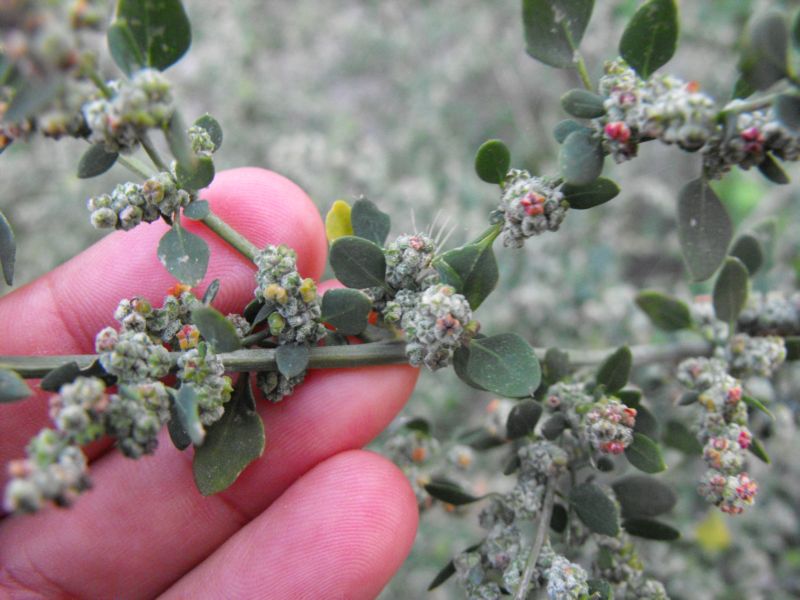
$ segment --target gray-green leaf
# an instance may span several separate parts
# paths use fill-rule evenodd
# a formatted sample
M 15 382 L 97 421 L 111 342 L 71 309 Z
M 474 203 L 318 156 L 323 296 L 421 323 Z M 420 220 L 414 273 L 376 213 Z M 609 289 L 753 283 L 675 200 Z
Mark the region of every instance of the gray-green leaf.
M 260 457 L 264 451 L 265 439 L 263 423 L 256 411 L 249 380 L 249 374 L 243 373 L 239 377 L 232 397 L 225 409 L 224 417 L 207 428 L 205 441 L 195 452 L 193 464 L 194 479 L 199 491 L 205 496 L 221 492 L 233 484 L 243 470 L 253 461 Z
M 671 526 L 662 522 L 656 520 L 641 518 L 635 518 L 633 519 L 626 519 L 623 523 L 623 528 L 631 535 L 647 539 L 659 541 L 673 541 L 679 539 L 681 536 L 679 531 Z
M 107 31 L 107 41 L 110 53 L 114 61 L 117 65 L 126 75 L 130 76 L 135 72 L 141 69 L 146 64 L 145 59 L 131 28 L 126 19 L 116 19 L 109 27 Z
M 592 130 L 586 129 L 580 129 L 569 134 L 562 145 L 559 152 L 559 163 L 561 175 L 566 183 L 583 186 L 594 182 L 600 175 L 603 168 L 604 154 L 601 142 Z
M 368 318 L 372 305 L 370 300 L 362 291 L 346 288 L 328 290 L 322 297 L 322 321 L 334 326 L 339 333 L 346 335 L 358 335 L 366 329 L 368 322 Z
M 797 131 L 800 127 L 800 96 L 793 94 L 784 93 L 778 96 L 773 104 L 773 108 L 776 118 L 784 125 L 788 128 Z
M 658 479 L 644 475 L 629 475 L 613 483 L 612 488 L 620 504 L 623 518 L 655 517 L 670 511 L 677 502 L 677 495 L 674 490 Z
M 571 208 L 580 210 L 589 209 L 604 204 L 619 195 L 620 188 L 614 181 L 601 177 L 588 184 L 583 185 L 565 184 L 561 190 L 569 204 Z
M 636 298 L 636 304 L 649 318 L 654 325 L 665 331 L 675 331 L 690 328 L 692 324 L 690 310 L 684 302 L 672 297 L 653 290 L 646 290 L 639 293 Z
M 740 260 L 746 267 L 750 276 L 752 276 L 757 272 L 764 262 L 764 252 L 760 241 L 754 235 L 748 234 L 743 234 L 736 239 L 730 252 L 730 255 Z
M 692 278 L 696 281 L 702 281 L 711 277 L 725 258 L 732 236 L 732 224 L 727 211 L 715 193 L 704 179 L 700 178 L 687 184 L 680 193 L 678 208 L 678 231 L 682 251 Z
M 197 119 L 193 124 L 205 130 L 209 135 L 214 146 L 214 153 L 221 147 L 223 140 L 223 131 L 221 126 L 217 120 L 209 114 L 207 114 Z
M 573 89 L 563 94 L 560 100 L 562 107 L 567 113 L 575 117 L 590 119 L 603 116 L 606 112 L 604 105 L 605 98 L 599 95 L 584 89 Z
M 4 280 L 10 287 L 13 283 L 13 281 L 16 253 L 16 243 L 14 234 L 11 225 L 1 210 L 0 212 L 0 265 L 2 269 Z
M 612 393 L 622 389 L 628 381 L 632 366 L 633 359 L 631 351 L 627 346 L 623 346 L 608 357 L 599 368 L 596 378 L 597 384 L 605 386 L 607 392 Z
M 132 35 L 147 66 L 163 70 L 178 61 L 188 49 L 191 43 L 191 27 L 186 13 L 180 0 L 119 0 L 116 12 L 116 19 L 125 21 L 129 27 Z
M 103 144 L 97 144 L 90 147 L 82 156 L 79 162 L 77 174 L 78 178 L 89 178 L 97 176 L 109 170 L 115 163 L 119 155 L 114 152 L 110 153 L 106 151 Z
M 380 246 L 384 245 L 391 226 L 391 219 L 389 215 L 383 212 L 372 202 L 365 198 L 361 198 L 354 203 L 351 210 L 350 217 L 354 235 L 368 240 Z
M 470 378 L 478 385 L 493 393 L 512 398 L 522 398 L 531 395 L 539 385 L 541 378 L 540 365 L 531 346 L 517 334 L 507 333 L 494 336 L 472 340 L 469 349 L 469 357 L 467 369 Z
M 291 344 L 279 345 L 276 351 L 276 361 L 279 372 L 287 378 L 296 377 L 305 371 L 308 365 L 310 354 L 309 348 L 305 345 Z
M 496 287 L 499 277 L 498 267 L 491 243 L 480 242 L 470 244 L 448 251 L 437 258 L 434 265 L 439 272 L 443 282 L 453 286 L 457 292 L 465 296 L 473 310 L 477 309 L 488 296 Z
M 780 11 L 772 10 L 757 18 L 750 25 L 739 66 L 743 78 L 752 86 L 760 90 L 768 88 L 785 77 L 788 71 L 788 27 L 784 16 Z
M 591 483 L 583 483 L 573 488 L 570 493 L 569 501 L 583 523 L 592 531 L 601 535 L 616 536 L 619 532 L 619 514 L 614 503 L 598 485 Z
M 634 440 L 632 444 L 625 449 L 625 455 L 631 465 L 644 472 L 652 474 L 664 471 L 666 467 L 658 444 L 646 436 L 640 433 L 634 433 Z
M 196 390 L 191 384 L 183 384 L 175 395 L 174 401 L 175 413 L 181 426 L 182 432 L 187 434 L 192 443 L 196 446 L 202 446 L 206 433 L 199 418 L 198 398 Z
M 503 182 L 509 170 L 511 161 L 510 152 L 506 145 L 501 140 L 493 139 L 485 142 L 481 145 L 476 154 L 474 165 L 476 172 L 480 179 L 488 183 L 497 184 Z
M 592 131 L 580 123 L 570 119 L 565 119 L 556 124 L 553 130 L 553 135 L 556 141 L 561 145 L 569 135 L 575 131 L 580 130 L 585 130 Z
M 548 65 L 559 68 L 568 68 L 574 64 L 574 55 L 591 17 L 594 0 L 523 0 L 523 20 L 527 54 Z
M 0 403 L 9 403 L 18 401 L 28 397 L 33 393 L 22 377 L 17 373 L 9 369 L 0 368 Z
M 241 348 L 241 342 L 234 326 L 224 315 L 212 307 L 208 306 L 204 306 L 196 308 L 192 311 L 191 316 L 192 321 L 198 328 L 203 338 L 205 339 L 215 352 L 220 353 L 232 352 Z
M 193 286 L 198 284 L 203 278 L 207 270 L 209 257 L 209 248 L 205 241 L 197 235 L 191 233 L 180 226 L 177 220 L 172 228 L 161 238 L 158 248 L 158 258 L 168 271 L 182 282 Z
M 385 279 L 386 263 L 382 249 L 374 242 L 355 236 L 343 236 L 335 240 L 331 246 L 329 261 L 334 273 L 340 282 L 346 286 L 352 288 L 385 287 Z
M 749 280 L 748 269 L 738 258 L 728 257 L 715 283 L 713 294 L 713 304 L 716 317 L 726 323 L 733 323 L 744 308 L 746 304 L 749 292 Z
M 467 492 L 458 484 L 446 479 L 439 478 L 433 480 L 424 486 L 426 491 L 434 498 L 447 503 L 457 506 L 465 505 L 480 500 L 482 497 L 475 496 Z
M 643 79 L 647 79 L 654 71 L 668 62 L 675 53 L 679 31 L 678 7 L 675 0 L 650 0 L 639 8 L 626 27 L 619 45 L 620 54 Z
M 506 436 L 510 439 L 516 439 L 530 434 L 534 429 L 543 411 L 542 405 L 537 401 L 532 399 L 519 402 L 513 407 L 508 416 L 506 424 Z

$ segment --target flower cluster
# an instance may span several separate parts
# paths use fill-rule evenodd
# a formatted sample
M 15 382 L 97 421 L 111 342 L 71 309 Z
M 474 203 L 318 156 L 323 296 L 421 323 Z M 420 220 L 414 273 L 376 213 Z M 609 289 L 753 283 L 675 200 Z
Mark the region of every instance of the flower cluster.
M 607 454 L 620 454 L 633 442 L 633 429 L 637 412 L 635 409 L 628 407 L 616 398 L 603 397 L 593 405 L 591 409 L 584 415 L 583 424 L 585 435 L 589 442 L 597 451 Z
M 142 69 L 134 74 L 130 80 L 116 80 L 109 84 L 112 94 L 111 98 L 100 98 L 85 105 L 83 109 L 84 118 L 91 132 L 89 139 L 92 143 L 102 143 L 108 152 L 130 153 L 139 145 L 139 138 L 152 128 L 162 128 L 168 125 L 174 111 L 174 106 L 169 81 L 156 69 Z
M 761 336 L 778 335 L 783 337 L 800 335 L 800 294 L 794 293 L 790 295 L 779 292 L 773 292 L 766 294 L 756 292 L 749 295 L 747 307 L 739 314 L 737 326 L 739 330 L 754 336 Z
M 131 330 L 124 330 L 117 332 L 113 327 L 106 327 L 98 333 L 95 339 L 95 350 L 100 356 L 100 363 L 107 372 L 117 377 L 121 383 L 137 383 L 160 378 L 164 376 L 169 372 L 171 364 L 169 354 L 165 347 L 159 343 L 155 343 L 147 333 Z
M 425 365 L 433 371 L 450 364 L 455 350 L 468 342 L 478 332 L 478 323 L 472 319 L 472 311 L 465 297 L 457 293 L 451 285 L 438 284 L 428 288 L 420 294 L 414 307 L 403 314 L 401 325 L 407 336 L 408 340 L 406 351 L 410 363 L 415 366 Z
M 735 166 L 745 169 L 760 165 L 770 153 L 783 160 L 797 160 L 800 155 L 800 137 L 778 120 L 773 110 L 748 110 L 744 102 L 736 100 L 728 104 L 722 112 L 729 117 L 721 122 L 718 116 L 720 112 L 712 98 L 700 92 L 697 82 L 685 82 L 670 75 L 654 75 L 646 80 L 641 79 L 621 58 L 606 63 L 604 76 L 600 79 L 599 90 L 606 98 L 604 105 L 607 113 L 593 122 L 603 142 L 604 148 L 619 163 L 636 156 L 639 143 L 655 138 L 667 144 L 675 144 L 690 152 L 702 150 L 705 174 L 713 178 L 719 178 Z
M 158 446 L 157 436 L 162 427 L 170 418 L 170 398 L 166 388 L 161 382 L 152 381 L 131 385 L 120 385 L 118 394 L 112 395 L 106 416 L 106 432 L 116 438 L 119 449 L 125 456 L 135 459 L 147 454 L 152 454 Z
M 548 231 L 557 231 L 564 219 L 569 205 L 560 191 L 549 181 L 539 177 L 531 176 L 529 172 L 522 170 L 511 170 L 506 177 L 500 204 L 496 214 L 503 223 L 503 245 L 521 248 L 526 238 Z
M 435 251 L 435 244 L 431 238 L 423 234 L 412 234 L 408 235 L 401 235 L 384 249 L 384 254 L 386 261 L 386 283 L 396 290 L 420 291 L 438 282 L 439 276 L 432 266 L 432 262 Z
M 769 378 L 782 365 L 786 357 L 786 351 L 783 338 L 777 336 L 761 337 L 752 337 L 746 334 L 738 334 L 732 337 L 726 349 L 726 358 L 730 366 L 730 371 L 738 377 L 759 376 Z
M 196 345 L 183 347 L 179 334 L 184 327 L 190 324 L 191 310 L 203 305 L 192 292 L 190 287 L 179 283 L 169 291 L 160 308 L 154 308 L 147 299 L 140 297 L 122 300 L 115 311 L 114 318 L 120 323 L 122 331 L 145 332 L 150 335 L 154 342 L 160 341 L 169 345 L 174 348 L 187 349 Z M 187 332 L 183 335 L 191 335 Z
M 606 580 L 614 585 L 615 597 L 627 600 L 669 600 L 663 585 L 656 580 L 645 577 L 643 571 L 644 567 L 628 534 L 621 532 L 615 537 L 596 534 L 592 536 L 601 551 L 592 566 L 592 574 L 596 577 Z
M 581 600 L 589 595 L 588 578 L 587 573 L 581 566 L 571 562 L 562 556 L 556 554 L 548 571 L 547 593 L 550 600 Z
M 132 182 L 117 185 L 111 193 L 90 198 L 87 202 L 87 207 L 91 214 L 90 221 L 95 228 L 112 228 L 128 231 L 143 222 L 151 223 L 163 217 L 171 218 L 178 209 L 186 206 L 193 201 L 192 195 L 185 190 L 179 189 L 173 176 L 167 172 L 162 172 L 140 185 Z
M 220 419 L 224 412 L 224 404 L 230 400 L 233 389 L 230 377 L 224 375 L 225 369 L 222 360 L 214 353 L 208 347 L 205 343 L 201 343 L 196 347 L 185 352 L 178 358 L 178 377 L 184 385 L 191 385 L 197 394 L 197 403 L 201 424 L 208 426 Z
M 698 393 L 698 403 L 705 409 L 698 437 L 704 445 L 704 458 L 708 468 L 699 485 L 699 493 L 707 500 L 728 514 L 740 514 L 746 506 L 753 504 L 757 489 L 756 483 L 744 472 L 746 452 L 752 441 L 752 436 L 747 427 L 747 408 L 742 399 L 743 391 L 740 381 L 728 374 L 726 363 L 718 359 L 694 358 L 683 361 L 678 368 L 678 379 L 688 388 Z

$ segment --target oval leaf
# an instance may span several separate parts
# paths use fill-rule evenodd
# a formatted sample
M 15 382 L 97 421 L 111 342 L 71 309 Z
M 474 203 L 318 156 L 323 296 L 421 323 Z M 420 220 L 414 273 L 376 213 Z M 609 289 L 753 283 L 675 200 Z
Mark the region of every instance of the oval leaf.
M 481 145 L 476 154 L 474 166 L 477 173 L 480 179 L 488 183 L 497 184 L 503 182 L 510 168 L 510 164 L 511 158 L 509 148 L 500 140 L 495 139 L 487 141 Z
M 619 45 L 620 54 L 627 62 L 643 79 L 647 79 L 654 71 L 668 62 L 675 53 L 679 31 L 678 8 L 675 0 L 649 0 L 637 10 L 625 29 Z
M 181 420 L 178 414 L 176 403 L 173 401 L 170 405 L 170 419 L 167 424 L 167 427 L 170 439 L 174 447 L 181 452 L 193 444 L 191 438 L 181 423 Z
M 580 519 L 594 533 L 615 537 L 619 532 L 619 516 L 615 504 L 604 492 L 600 487 L 592 483 L 583 483 L 573 488 L 570 493 L 569 501 Z
M 539 385 L 541 378 L 540 365 L 531 346 L 517 334 L 507 333 L 494 336 L 472 340 L 469 349 L 469 357 L 467 371 L 471 379 L 480 386 L 493 393 L 512 398 L 520 398 L 530 396 Z
M 109 27 L 107 31 L 107 42 L 111 56 L 116 64 L 126 75 L 130 76 L 145 65 L 145 60 L 132 31 L 125 19 L 116 19 Z
M 16 252 L 16 242 L 12 227 L 2 212 L 0 210 L 0 264 L 5 282 L 10 286 L 13 284 L 13 280 Z
M 180 185 L 185 188 L 191 190 L 199 190 L 206 187 L 213 181 L 215 174 L 215 169 L 213 161 L 210 157 L 204 156 L 198 157 L 194 156 L 189 166 L 179 161 L 176 165 L 175 171 L 176 177 Z
M 543 377 L 547 384 L 551 385 L 560 381 L 569 375 L 571 371 L 569 356 L 568 352 L 555 348 L 550 348 L 546 351 L 543 366 Z
M 468 368 L 470 354 L 468 347 L 462 346 L 454 351 L 453 362 L 453 367 L 456 374 L 464 383 L 473 388 L 482 391 L 486 391 L 486 389 L 474 382 L 469 375 Z
M 684 302 L 656 291 L 647 290 L 639 293 L 636 298 L 636 304 L 649 318 L 656 327 L 666 331 L 674 331 L 691 328 L 692 323 L 690 310 Z
M 568 424 L 566 416 L 562 412 L 557 412 L 543 423 L 541 430 L 542 434 L 546 439 L 551 441 L 556 439 L 566 428 Z
M 337 332 L 346 335 L 358 335 L 366 329 L 368 322 L 368 318 L 372 305 L 370 300 L 364 293 L 353 289 L 344 288 L 327 290 L 322 298 L 322 320 L 336 328 Z
M 623 346 L 609 356 L 599 368 L 596 378 L 597 383 L 604 386 L 607 392 L 613 393 L 620 390 L 627 384 L 630 374 L 633 362 L 632 354 L 630 350 L 627 346 Z
M 637 412 L 635 420 L 634 431 L 642 434 L 652 439 L 656 439 L 658 435 L 659 426 L 655 417 L 649 409 L 640 404 L 636 408 Z
M 0 368 L 0 403 L 9 403 L 19 401 L 32 395 L 32 391 L 21 376 L 17 373 L 9 369 Z
M 561 190 L 569 204 L 571 208 L 582 210 L 592 208 L 604 204 L 619 195 L 620 188 L 614 181 L 601 177 L 590 183 L 585 185 L 565 184 Z
M 679 531 L 671 526 L 655 520 L 639 518 L 628 519 L 623 522 L 623 528 L 631 535 L 647 539 L 661 541 L 673 541 L 679 539 L 681 536 Z
M 613 483 L 612 488 L 620 504 L 623 518 L 655 517 L 672 510 L 677 502 L 677 495 L 674 490 L 656 478 L 643 475 L 629 475 Z
M 191 43 L 191 27 L 183 6 L 180 0 L 118 0 L 116 18 L 126 22 L 144 60 L 145 65 L 163 70 L 178 61 L 188 49 Z
M 499 273 L 497 263 L 491 243 L 473 243 L 449 251 L 438 257 L 434 264 L 441 277 L 443 283 L 453 286 L 457 292 L 465 296 L 473 310 L 477 309 L 495 288 L 499 278 Z
M 208 133 L 214 146 L 214 153 L 221 147 L 223 140 L 223 131 L 221 126 L 215 118 L 209 114 L 207 114 L 195 120 L 194 125 L 202 128 Z
M 205 438 L 206 433 L 199 418 L 198 397 L 197 393 L 192 385 L 183 384 L 175 395 L 174 403 L 175 409 L 175 415 L 177 416 L 181 431 L 187 435 L 192 444 L 196 446 L 202 445 Z
M 553 134 L 556 141 L 561 145 L 569 135 L 575 131 L 584 130 L 592 131 L 583 125 L 571 119 L 563 120 L 556 124 L 553 130 Z
M 90 147 L 82 156 L 79 162 L 78 170 L 77 174 L 78 178 L 89 178 L 97 176 L 109 170 L 115 163 L 118 157 L 118 153 L 110 153 L 106 151 L 103 144 L 98 144 Z
M 349 204 L 343 200 L 336 200 L 331 207 L 327 214 L 325 219 L 326 235 L 329 242 L 332 242 L 341 237 L 348 236 L 352 236 L 354 232 L 351 219 L 351 208 Z
M 192 321 L 198 328 L 202 336 L 212 348 L 215 352 L 220 353 L 232 352 L 241 348 L 241 342 L 234 326 L 224 315 L 215 309 L 209 306 L 203 306 L 192 310 L 191 317 Z
M 752 396 L 746 394 L 742 396 L 742 400 L 746 405 L 767 415 L 770 419 L 775 420 L 774 414 L 767 408 L 763 402 Z
M 738 258 L 728 257 L 716 281 L 713 292 L 713 304 L 716 317 L 726 323 L 733 323 L 744 308 L 746 304 L 749 292 L 749 280 L 748 271 L 744 264 Z
M 691 182 L 684 187 L 680 194 L 678 208 L 678 231 L 682 252 L 692 277 L 696 281 L 702 281 L 711 277 L 725 258 L 732 236 L 732 224 L 727 211 L 717 196 L 705 180 L 701 178 Z
M 193 464 L 193 474 L 198 490 L 205 496 L 220 492 L 232 485 L 242 471 L 253 461 L 262 455 L 265 444 L 263 423 L 256 411 L 249 380 L 249 374 L 243 372 L 237 381 L 232 398 L 226 406 L 222 418 L 207 428 L 205 442 L 195 450 Z
M 330 255 L 330 264 L 336 276 L 341 283 L 351 288 L 385 287 L 385 279 L 386 263 L 382 249 L 372 241 L 353 236 L 344 236 L 335 240 L 331 246 Z
M 183 283 L 193 286 L 198 284 L 203 278 L 207 270 L 209 257 L 209 248 L 205 241 L 198 236 L 184 229 L 176 222 L 170 230 L 161 238 L 158 248 L 158 258 L 169 272 Z
M 276 350 L 276 360 L 278 369 L 281 374 L 288 378 L 295 377 L 303 373 L 306 369 L 308 365 L 310 354 L 308 346 L 293 344 L 280 345 Z
M 353 235 L 369 240 L 382 247 L 385 243 L 387 237 L 391 226 L 391 220 L 389 215 L 383 212 L 372 202 L 365 198 L 361 198 L 354 203 L 350 215 L 352 226 Z
M 790 183 L 790 178 L 783 169 L 771 155 L 766 154 L 762 162 L 758 164 L 758 169 L 765 178 L 778 185 L 786 185 Z
M 749 451 L 760 460 L 766 464 L 770 464 L 771 460 L 763 445 L 760 440 L 753 438 L 748 448 Z
M 426 491 L 434 498 L 447 503 L 457 506 L 468 504 L 480 500 L 481 498 L 468 493 L 462 487 L 455 483 L 446 479 L 433 479 L 431 482 L 424 486 Z
M 192 220 L 201 220 L 207 217 L 210 213 L 210 208 L 208 202 L 205 200 L 195 200 L 186 206 L 183 210 L 183 215 Z
M 526 400 L 515 405 L 510 412 L 506 424 L 506 436 L 510 439 L 515 439 L 523 437 L 531 433 L 534 429 L 543 411 L 542 405 L 535 400 Z
M 527 53 L 532 57 L 548 65 L 559 68 L 567 68 L 573 65 L 575 51 L 581 40 L 591 17 L 594 0 L 523 0 L 523 21 Z
M 625 455 L 631 465 L 644 472 L 652 474 L 664 471 L 666 468 L 659 446 L 653 440 L 638 432 L 634 434 L 634 440 L 632 444 L 625 449 Z
M 42 390 L 50 392 L 58 392 L 62 385 L 73 382 L 82 372 L 77 362 L 69 362 L 58 367 L 49 372 L 40 382 L 39 386 Z
M 739 65 L 743 78 L 752 86 L 760 90 L 768 88 L 785 77 L 788 70 L 788 28 L 785 17 L 780 11 L 772 10 L 756 18 L 750 25 Z
M 600 176 L 603 167 L 604 155 L 601 142 L 591 129 L 576 130 L 568 135 L 560 149 L 559 156 L 559 163 L 561 175 L 566 183 L 576 185 L 587 185 L 593 182 Z
M 731 250 L 730 255 L 739 259 L 746 267 L 750 276 L 754 275 L 762 265 L 764 261 L 764 253 L 760 241 L 754 236 L 750 234 L 742 234 L 735 242 Z
M 674 420 L 669 420 L 666 424 L 662 438 L 663 443 L 668 446 L 676 449 L 690 456 L 701 455 L 703 451 L 703 447 L 699 442 L 694 434 L 681 422 Z
M 599 95 L 584 89 L 574 89 L 565 93 L 561 98 L 561 105 L 566 112 L 575 117 L 590 119 L 603 116 L 606 112 L 604 105 L 605 98 Z

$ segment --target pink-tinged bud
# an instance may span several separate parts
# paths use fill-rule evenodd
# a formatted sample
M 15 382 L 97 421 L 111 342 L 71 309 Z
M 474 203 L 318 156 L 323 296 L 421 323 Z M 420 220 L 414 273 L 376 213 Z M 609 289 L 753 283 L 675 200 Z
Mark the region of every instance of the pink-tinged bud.
M 728 440 L 724 438 L 721 438 L 712 438 L 711 442 L 713 447 L 717 450 L 724 450 L 728 448 Z
M 747 449 L 750 445 L 752 441 L 752 437 L 749 432 L 743 430 L 739 433 L 738 440 L 737 439 L 739 446 L 743 449 Z
M 735 505 L 723 504 L 719 507 L 721 511 L 731 515 L 739 514 L 743 512 L 743 508 Z
M 636 103 L 636 95 L 629 91 L 621 92 L 618 97 L 618 101 L 619 105 L 623 107 L 632 105 Z
M 418 236 L 413 236 L 409 239 L 408 243 L 410 247 L 417 251 L 422 250 L 425 246 L 425 242 Z
M 167 295 L 172 296 L 179 299 L 181 295 L 185 292 L 191 291 L 191 286 L 184 284 L 178 283 L 173 286 L 167 290 Z
M 623 453 L 625 449 L 625 447 L 622 441 L 614 440 L 605 443 L 601 448 L 604 452 L 616 455 Z
M 739 498 L 746 502 L 752 502 L 757 492 L 758 487 L 755 481 L 751 480 L 746 473 L 739 474 L 739 484 L 736 488 L 736 493 Z
M 737 386 L 730 389 L 727 394 L 727 399 L 728 403 L 733 404 L 737 403 L 741 400 L 742 392 L 741 387 Z
M 619 121 L 606 124 L 604 131 L 607 136 L 611 139 L 621 143 L 627 142 L 630 138 L 631 133 L 629 127 L 624 122 Z
M 687 82 L 685 89 L 690 93 L 697 93 L 700 89 L 700 85 L 698 81 L 689 81 L 691 82 Z

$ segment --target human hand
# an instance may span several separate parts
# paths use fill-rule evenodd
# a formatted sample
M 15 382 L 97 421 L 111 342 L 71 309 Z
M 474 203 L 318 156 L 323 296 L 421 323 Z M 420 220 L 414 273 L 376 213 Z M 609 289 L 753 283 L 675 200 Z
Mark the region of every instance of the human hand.
M 165 596 L 187 598 L 374 598 L 402 563 L 412 544 L 417 524 L 416 500 L 403 474 L 382 457 L 360 450 L 390 422 L 411 393 L 418 373 L 407 365 L 313 371 L 291 397 L 276 405 L 258 402 L 267 437 L 265 455 L 247 468 L 230 490 L 205 498 L 194 488 L 190 451 L 178 452 L 162 430 L 157 454 L 133 461 L 112 450 L 106 440 L 87 448 L 95 488 L 80 497 L 70 510 L 46 509 L 33 516 L 7 517 L 0 522 L 0 592 L 12 596 L 112 598 Z M 157 224 L 112 234 L 42 278 L 0 300 L 0 354 L 75 354 L 92 352 L 95 333 L 108 324 L 119 299 L 140 295 L 159 303 L 174 280 L 157 261 L 155 249 L 166 225 Z M 315 207 L 300 189 L 282 177 L 258 168 L 220 172 L 204 195 L 216 213 L 256 245 L 284 243 L 297 250 L 299 272 L 317 279 L 323 272 L 327 247 L 323 225 Z M 211 247 L 209 270 L 200 290 L 217 277 L 222 284 L 214 306 L 224 313 L 240 310 L 253 295 L 255 267 L 201 225 L 185 220 L 184 226 L 206 239 Z M 0 464 L 24 456 L 24 445 L 39 429 L 48 425 L 46 393 L 35 399 L 0 407 Z

